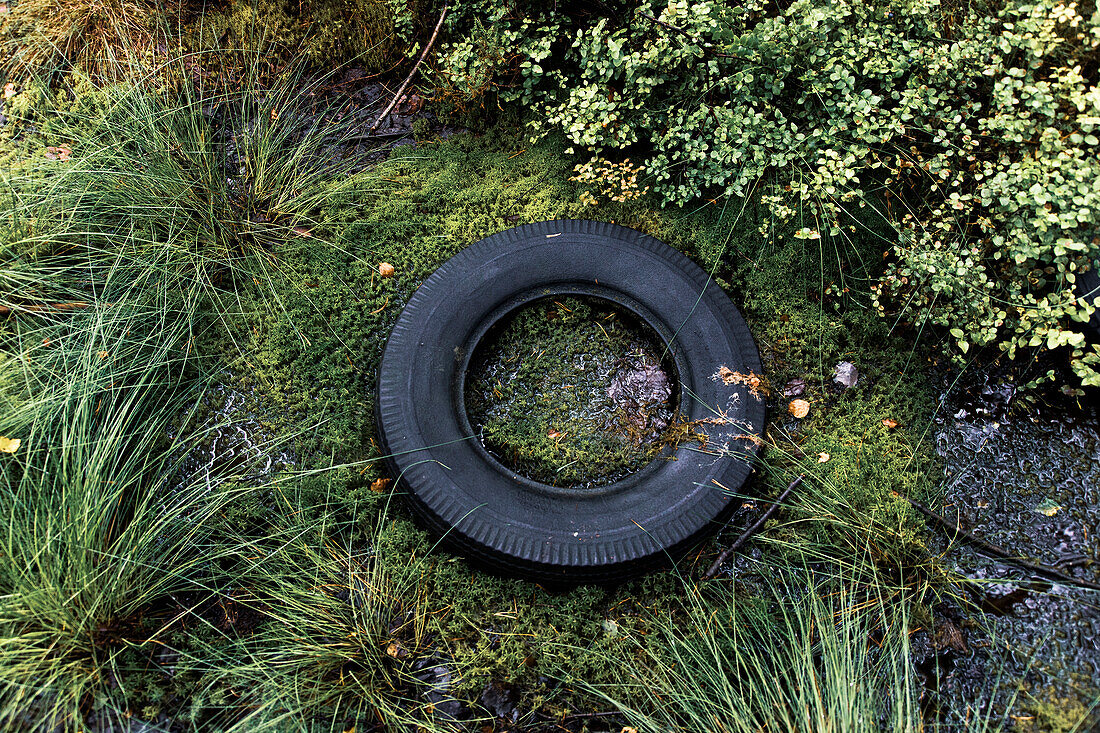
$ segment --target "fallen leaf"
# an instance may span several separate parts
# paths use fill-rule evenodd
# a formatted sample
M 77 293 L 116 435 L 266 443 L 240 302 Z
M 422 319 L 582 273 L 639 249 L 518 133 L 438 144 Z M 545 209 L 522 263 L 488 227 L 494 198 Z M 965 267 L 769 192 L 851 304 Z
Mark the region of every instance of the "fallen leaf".
M 886 428 L 891 429 L 898 427 L 899 423 L 895 420 L 888 418 L 882 420 L 882 423 Z
M 374 493 L 383 493 L 391 482 L 393 480 L 389 478 L 380 478 L 373 481 L 369 489 Z
M 1050 498 L 1048 498 L 1035 507 L 1035 511 L 1048 517 L 1052 517 L 1062 509 L 1062 506 Z
M 395 270 L 394 266 L 392 264 L 385 262 L 379 263 L 378 269 L 379 273 L 382 278 L 389 278 L 394 276 Z
M 298 226 L 293 228 L 293 231 L 296 235 L 306 237 L 312 237 L 311 231 L 303 227 Z
M 105 359 L 110 355 L 109 354 L 106 350 L 98 352 L 98 356 L 100 360 Z
M 21 439 L 13 439 L 1 436 L 0 437 L 0 453 L 6 453 L 13 454 L 21 446 Z
M 798 399 L 790 401 L 788 409 L 791 415 L 798 419 L 802 419 L 808 415 L 810 408 L 810 404 L 806 400 Z
M 938 650 L 949 649 L 963 653 L 967 653 L 968 649 L 963 631 L 956 625 L 948 619 L 941 619 L 935 624 L 932 636 L 932 640 L 934 647 Z
M 859 377 L 858 371 L 852 362 L 843 361 L 836 364 L 833 380 L 844 387 L 849 388 L 853 387 L 857 384 Z
M 4 87 L 3 94 L 3 98 L 6 100 L 11 98 L 16 95 L 16 90 L 14 82 L 8 82 Z
M 71 149 L 65 146 L 51 146 L 46 148 L 46 157 L 51 160 L 68 161 L 70 158 L 72 153 Z
M 818 462 L 823 463 L 829 461 L 831 457 L 829 453 L 825 452 L 820 452 L 818 455 Z
M 404 658 L 408 656 L 408 651 L 397 641 L 391 641 L 387 646 L 385 651 L 387 655 L 393 658 L 398 659 Z
M 747 386 L 751 394 L 755 397 L 759 398 L 766 394 L 768 390 L 762 377 L 752 372 L 745 374 L 729 369 L 726 365 L 722 365 L 712 379 L 721 379 L 725 385 L 729 385 L 738 384 Z
M 547 434 L 547 437 L 552 440 L 559 438 L 562 434 L 560 432 L 554 429 L 550 429 Z
M 807 385 L 804 379 L 797 378 L 789 381 L 785 386 L 783 390 L 783 395 L 786 397 L 796 397 L 804 393 Z

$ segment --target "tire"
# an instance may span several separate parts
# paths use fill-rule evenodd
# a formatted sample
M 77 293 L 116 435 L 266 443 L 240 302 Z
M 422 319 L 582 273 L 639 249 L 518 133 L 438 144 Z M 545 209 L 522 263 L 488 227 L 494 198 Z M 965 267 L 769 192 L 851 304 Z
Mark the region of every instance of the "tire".
M 696 264 L 658 240 L 630 229 L 606 223 L 566 220 L 520 226 L 483 239 L 447 261 L 420 286 L 401 313 L 384 349 L 378 374 L 377 424 L 388 466 L 409 498 L 415 514 L 451 548 L 492 570 L 553 585 L 618 582 L 670 560 L 722 525 L 737 502 L 734 494 L 752 473 L 751 461 L 764 424 L 764 403 L 743 385 L 725 383 L 717 374 L 721 367 L 744 373 L 761 371 L 758 353 L 746 323 L 725 293 Z M 585 489 L 564 489 L 541 484 L 515 474 L 489 454 L 474 435 L 465 412 L 462 385 L 478 340 L 513 310 L 540 298 L 563 295 L 601 297 L 633 312 L 668 344 L 681 390 L 680 413 L 707 439 L 668 446 L 650 464 L 616 483 Z

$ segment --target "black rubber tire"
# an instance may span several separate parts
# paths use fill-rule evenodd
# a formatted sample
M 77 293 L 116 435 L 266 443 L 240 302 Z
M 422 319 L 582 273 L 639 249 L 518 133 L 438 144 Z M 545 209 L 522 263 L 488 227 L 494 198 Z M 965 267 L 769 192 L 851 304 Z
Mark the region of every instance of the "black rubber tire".
M 716 376 L 721 367 L 744 373 L 761 371 L 757 350 L 746 324 L 726 294 L 694 262 L 656 239 L 624 227 L 600 222 L 565 220 L 521 226 L 483 239 L 447 261 L 421 285 L 403 310 L 384 349 L 378 376 L 377 422 L 388 465 L 409 496 L 414 512 L 456 551 L 491 569 L 555 585 L 618 582 L 674 557 L 723 524 L 736 502 L 733 493 L 747 480 L 765 416 L 763 402 L 742 385 L 728 384 Z M 633 312 L 669 344 L 681 390 L 680 413 L 708 437 L 703 449 L 698 442 L 683 443 L 623 480 L 604 486 L 581 490 L 551 487 L 518 476 L 493 458 L 473 435 L 465 411 L 462 382 L 477 340 L 511 311 L 538 298 L 568 294 L 606 298 Z

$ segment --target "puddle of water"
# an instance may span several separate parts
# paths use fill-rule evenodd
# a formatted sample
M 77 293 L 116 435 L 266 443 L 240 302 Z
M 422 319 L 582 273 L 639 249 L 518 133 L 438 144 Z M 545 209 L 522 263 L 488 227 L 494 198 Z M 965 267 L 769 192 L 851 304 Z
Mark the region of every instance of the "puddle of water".
M 466 387 L 466 407 L 472 425 L 488 451 L 509 467 L 531 479 L 554 486 L 587 487 L 614 482 L 647 464 L 659 450 L 662 433 L 672 421 L 675 401 L 671 369 L 662 364 L 660 340 L 633 317 L 599 299 L 559 298 L 540 300 L 518 311 L 486 336 L 474 357 Z
M 945 464 L 941 513 L 980 537 L 1029 559 L 1056 567 L 1075 577 L 1100 582 L 1100 414 L 1095 408 L 1028 410 L 1013 404 L 1017 392 L 1011 383 L 991 380 L 955 394 L 946 401 L 934 426 L 936 447 Z M 968 705 L 993 698 L 1000 707 L 1007 703 L 1015 680 L 1023 681 L 1031 695 L 1076 700 L 1087 708 L 1100 691 L 1100 595 L 1029 575 L 1026 571 L 957 544 L 945 556 L 946 565 L 976 582 L 972 598 L 986 613 L 970 615 L 967 650 L 939 668 L 938 693 L 960 717 Z M 946 539 L 938 538 L 941 550 L 946 548 Z M 993 692 L 998 684 L 1011 689 Z
M 295 465 L 296 458 L 289 448 L 275 444 L 270 433 L 260 424 L 259 416 L 247 410 L 248 398 L 244 393 L 222 385 L 213 389 L 205 398 L 210 410 L 205 419 L 205 433 L 202 441 L 188 449 L 171 484 L 176 487 L 189 486 L 204 486 L 211 491 L 228 480 L 255 481 Z

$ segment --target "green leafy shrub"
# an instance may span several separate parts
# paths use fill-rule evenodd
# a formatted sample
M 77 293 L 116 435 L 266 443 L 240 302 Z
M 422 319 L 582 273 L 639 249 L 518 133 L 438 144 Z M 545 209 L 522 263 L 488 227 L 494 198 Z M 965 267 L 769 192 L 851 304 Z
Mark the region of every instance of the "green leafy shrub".
M 1073 292 L 1076 277 L 1100 260 L 1100 239 L 1095 216 L 1100 188 L 1100 90 L 1096 87 L 1100 11 L 1054 1 L 950 8 L 929 0 L 753 2 L 742 4 L 672 0 L 634 3 L 617 15 L 593 18 L 535 9 L 492 13 L 494 38 L 512 51 L 506 62 L 493 45 L 459 41 L 445 48 L 439 63 L 445 75 L 467 68 L 495 71 L 498 95 L 534 110 L 533 132 L 562 131 L 570 151 L 590 158 L 589 169 L 624 153 L 644 169 L 643 180 L 664 203 L 681 204 L 703 196 L 760 193 L 779 222 L 794 222 L 799 236 L 842 247 L 850 234 L 840 221 L 863 206 L 881 209 L 895 230 L 873 300 L 880 313 L 912 322 L 936 324 L 951 334 L 960 360 L 974 347 L 995 347 L 1014 359 L 1021 350 L 1064 348 L 1082 384 L 1100 385 L 1100 346 L 1086 344 L 1081 325 L 1096 309 Z M 469 15 L 489 11 L 478 2 L 460 7 Z

